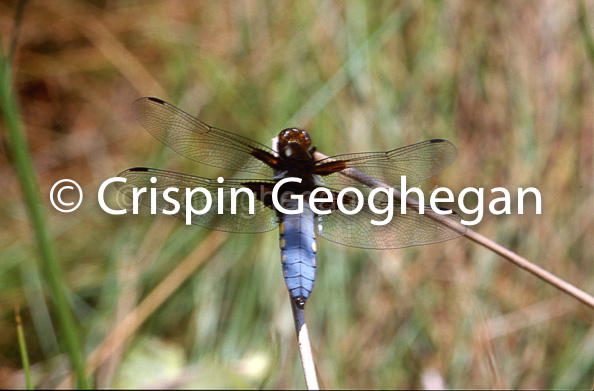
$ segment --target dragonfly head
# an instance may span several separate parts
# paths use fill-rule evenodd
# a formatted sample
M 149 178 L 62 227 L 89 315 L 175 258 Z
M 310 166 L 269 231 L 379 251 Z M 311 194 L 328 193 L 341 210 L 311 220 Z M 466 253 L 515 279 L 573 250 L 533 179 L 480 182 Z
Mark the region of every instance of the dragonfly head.
M 300 155 L 307 154 L 311 146 L 311 139 L 308 133 L 304 130 L 296 128 L 288 128 L 281 131 L 278 137 L 278 146 L 281 153 L 288 157 L 299 157 Z

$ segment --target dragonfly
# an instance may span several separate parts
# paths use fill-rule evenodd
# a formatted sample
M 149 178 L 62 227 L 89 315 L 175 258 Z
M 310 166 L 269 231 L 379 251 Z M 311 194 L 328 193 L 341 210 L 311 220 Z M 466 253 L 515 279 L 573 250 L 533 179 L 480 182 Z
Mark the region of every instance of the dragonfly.
M 115 184 L 119 191 L 129 197 L 134 197 L 133 188 L 156 188 L 155 194 L 147 192 L 137 195 L 139 202 L 202 227 L 226 232 L 256 234 L 279 228 L 282 270 L 286 285 L 294 304 L 302 310 L 313 289 L 317 264 L 317 236 L 342 245 L 365 249 L 390 249 L 436 243 L 460 237 L 464 232 L 439 223 L 420 212 L 419 208 L 405 206 L 406 213 L 395 213 L 387 224 L 375 225 L 370 222 L 384 220 L 378 211 L 391 203 L 382 197 L 358 206 L 356 196 L 346 195 L 341 200 L 346 206 L 342 209 L 337 207 L 340 196 L 339 190 L 356 189 L 369 193 L 370 189 L 344 174 L 349 169 L 354 169 L 368 176 L 389 184 L 398 184 L 404 175 L 409 186 L 438 174 L 456 159 L 456 148 L 447 140 L 433 139 L 387 151 L 342 154 L 320 159 L 314 158 L 315 149 L 307 132 L 297 128 L 282 129 L 275 149 L 243 136 L 211 126 L 158 98 L 146 97 L 135 101 L 132 106 L 135 118 L 154 137 L 180 155 L 206 165 L 251 174 L 249 179 L 227 178 L 212 179 L 154 168 L 138 167 L 128 169 L 119 174 L 127 182 Z M 201 214 L 189 214 L 185 208 L 172 209 L 172 199 L 180 203 L 189 202 L 196 208 L 203 208 L 209 203 L 201 192 L 187 198 L 187 190 L 199 187 L 210 192 L 213 207 Z M 287 178 L 296 178 L 300 180 L 283 184 L 280 201 L 275 206 L 272 197 L 275 185 Z M 330 196 L 317 203 L 311 193 L 319 187 L 327 188 Z M 453 213 L 445 216 L 459 222 L 460 216 Z M 402 205 L 394 200 L 393 209 L 400 212 Z M 168 188 L 175 188 L 181 191 L 165 194 Z M 302 196 L 301 211 L 298 196 Z M 250 202 L 250 191 L 254 200 Z

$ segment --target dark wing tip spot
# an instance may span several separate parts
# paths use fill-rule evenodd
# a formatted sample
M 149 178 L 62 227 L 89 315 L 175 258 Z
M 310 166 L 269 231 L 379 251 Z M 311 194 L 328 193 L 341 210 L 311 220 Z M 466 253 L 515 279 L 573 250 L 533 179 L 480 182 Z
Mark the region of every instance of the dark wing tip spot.
M 437 143 L 448 142 L 447 140 L 441 139 L 433 139 L 429 140 L 430 142 L 431 143 Z
M 450 210 L 452 215 L 455 215 L 460 216 L 455 210 L 451 209 L 447 209 L 445 210 Z
M 166 102 L 158 98 L 152 97 L 148 97 L 145 99 L 147 99 L 154 102 L 161 104 L 163 104 Z
M 132 172 L 147 172 L 151 169 L 144 167 L 135 167 L 127 170 L 127 171 Z

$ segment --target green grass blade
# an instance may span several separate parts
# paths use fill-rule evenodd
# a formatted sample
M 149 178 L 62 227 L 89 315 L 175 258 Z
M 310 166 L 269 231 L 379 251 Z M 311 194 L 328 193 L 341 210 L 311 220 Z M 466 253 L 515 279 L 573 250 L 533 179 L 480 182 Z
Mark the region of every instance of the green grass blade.
M 592 62 L 594 59 L 594 39 L 592 36 L 589 21 L 587 17 L 587 11 L 585 6 L 584 1 L 580 1 L 579 6 L 578 22 L 588 56 Z
M 10 59 L 4 55 L 4 49 L 0 45 L 0 105 L 11 148 L 13 164 L 17 174 L 29 214 L 29 218 L 34 231 L 40 257 L 45 275 L 47 279 L 53 303 L 56 311 L 59 327 L 64 338 L 67 351 L 71 364 L 77 376 L 79 388 L 88 388 L 84 368 L 84 362 L 81 352 L 79 339 L 74 320 L 63 287 L 65 283 L 62 272 L 58 264 L 50 235 L 48 230 L 46 218 L 39 194 L 39 189 L 29 152 L 28 145 L 19 118 L 19 113 L 15 96 L 11 90 L 10 69 Z
M 26 342 L 24 335 L 20 313 L 20 311 L 17 307 L 16 311 L 15 318 L 17 329 L 18 342 L 25 376 L 26 388 L 29 390 L 33 389 L 33 385 L 31 377 L 29 359 L 27 351 Z

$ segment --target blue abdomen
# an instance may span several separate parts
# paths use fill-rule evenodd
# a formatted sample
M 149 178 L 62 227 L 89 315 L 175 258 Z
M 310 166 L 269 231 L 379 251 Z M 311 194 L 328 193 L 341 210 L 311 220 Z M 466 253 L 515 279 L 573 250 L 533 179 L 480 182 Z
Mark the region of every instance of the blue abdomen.
M 304 201 L 304 208 L 303 213 L 297 214 L 279 214 L 280 222 L 280 239 L 281 259 L 284 278 L 291 297 L 299 308 L 303 308 L 307 299 L 312 291 L 315 278 L 316 266 L 316 244 L 314 230 L 314 218 L 315 216 L 308 203 Z M 284 206 L 288 209 L 296 208 L 297 204 L 296 201 L 287 201 Z

